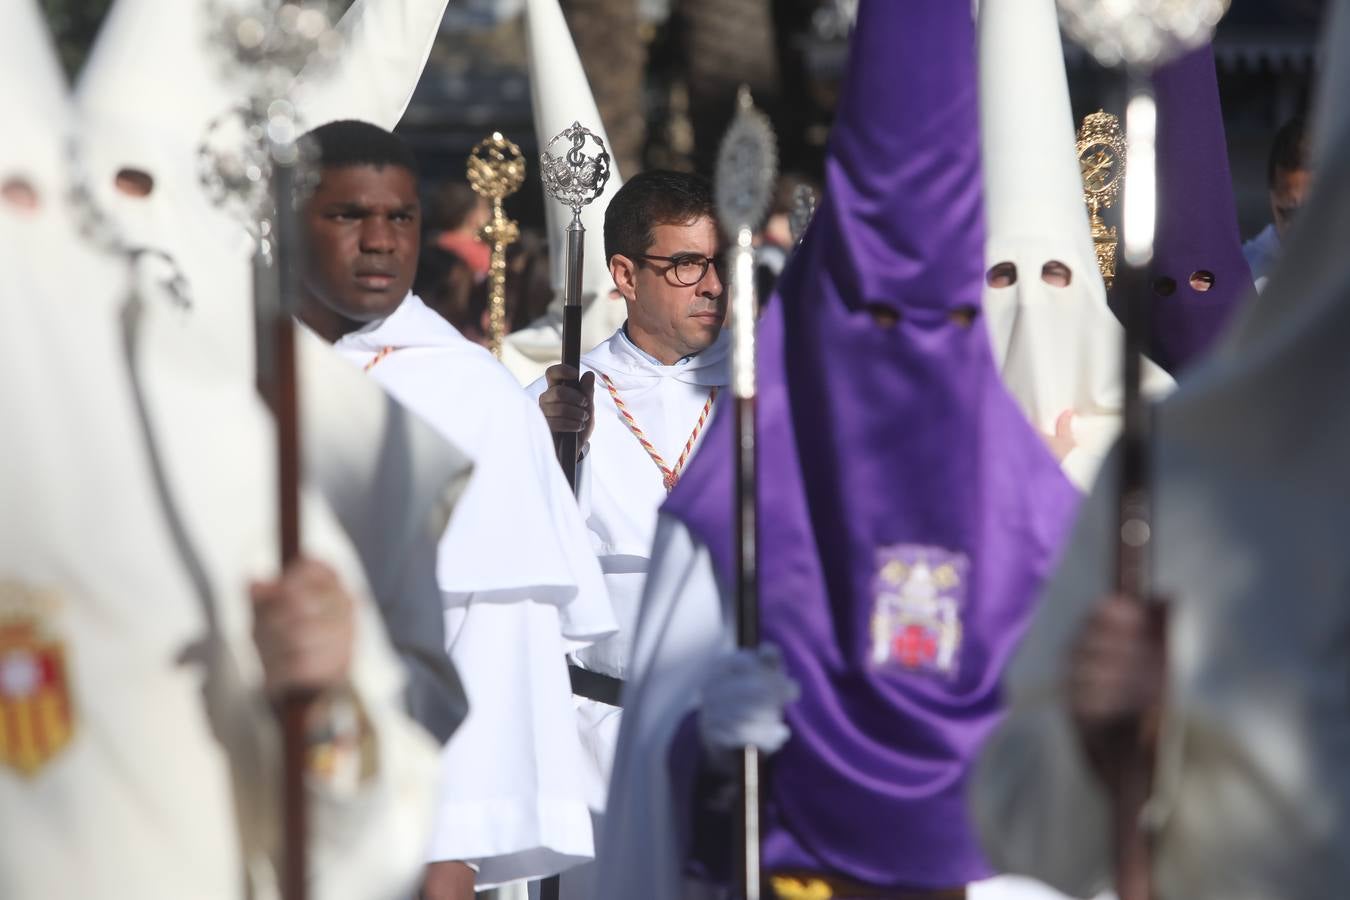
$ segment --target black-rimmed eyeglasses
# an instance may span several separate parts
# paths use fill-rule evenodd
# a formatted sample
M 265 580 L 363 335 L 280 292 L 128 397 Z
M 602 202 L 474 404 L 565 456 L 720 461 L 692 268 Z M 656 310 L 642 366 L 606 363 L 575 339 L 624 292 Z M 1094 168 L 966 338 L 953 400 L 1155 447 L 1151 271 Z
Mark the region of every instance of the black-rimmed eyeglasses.
M 688 287 L 697 286 L 707 274 L 709 266 L 716 266 L 720 275 L 724 271 L 722 258 L 689 253 L 672 256 L 661 256 L 646 254 L 639 256 L 640 260 L 664 262 L 670 264 L 661 270 L 663 274 L 670 273 L 680 285 Z

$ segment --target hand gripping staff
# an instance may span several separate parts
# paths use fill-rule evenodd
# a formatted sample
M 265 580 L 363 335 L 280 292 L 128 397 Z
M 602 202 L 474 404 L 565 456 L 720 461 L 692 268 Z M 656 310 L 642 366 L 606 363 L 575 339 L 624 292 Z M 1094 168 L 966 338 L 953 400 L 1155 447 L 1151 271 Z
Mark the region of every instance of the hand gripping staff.
M 275 416 L 277 438 L 279 551 L 283 569 L 301 555 L 299 496 L 300 480 L 300 444 L 294 318 L 300 282 L 299 205 L 306 187 L 301 122 L 287 96 L 297 74 L 309 61 L 334 58 L 339 40 L 326 4 L 317 0 L 232 0 L 206 17 L 214 24 L 213 41 L 225 52 L 228 73 L 247 87 L 245 104 L 211 125 L 200 152 L 203 185 L 218 203 L 241 216 L 255 240 L 254 267 L 255 326 L 257 343 L 257 387 Z M 287 900 L 305 900 L 307 893 L 307 807 L 305 795 L 306 715 L 314 697 L 302 692 L 291 692 L 277 704 L 282 728 L 282 824 L 283 846 L 282 896 Z
M 1123 204 L 1123 264 L 1113 285 L 1124 303 L 1124 406 L 1118 512 L 1117 591 L 1156 611 L 1151 585 L 1151 557 L 1150 412 L 1141 391 L 1142 358 L 1148 340 L 1149 268 L 1154 252 L 1157 200 L 1157 108 L 1148 77 L 1154 68 L 1209 39 L 1229 0 L 1179 0 L 1111 2 L 1104 0 L 1059 0 L 1062 22 L 1071 37 L 1091 51 L 1101 64 L 1125 67 L 1129 93 L 1125 113 L 1129 176 L 1125 181 Z M 1148 810 L 1157 738 L 1147 730 L 1144 715 L 1118 722 L 1116 739 L 1126 750 L 1110 787 L 1114 809 L 1116 893 L 1120 900 L 1149 900 L 1152 896 L 1152 838 Z

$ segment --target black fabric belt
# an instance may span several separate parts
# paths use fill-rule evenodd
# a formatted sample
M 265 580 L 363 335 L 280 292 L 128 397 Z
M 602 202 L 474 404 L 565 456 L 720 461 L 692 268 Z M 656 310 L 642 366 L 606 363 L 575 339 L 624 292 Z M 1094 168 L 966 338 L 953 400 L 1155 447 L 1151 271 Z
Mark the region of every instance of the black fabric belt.
M 588 670 L 569 662 L 568 669 L 572 693 L 577 696 L 618 708 L 622 708 L 621 697 L 624 682 L 617 678 Z

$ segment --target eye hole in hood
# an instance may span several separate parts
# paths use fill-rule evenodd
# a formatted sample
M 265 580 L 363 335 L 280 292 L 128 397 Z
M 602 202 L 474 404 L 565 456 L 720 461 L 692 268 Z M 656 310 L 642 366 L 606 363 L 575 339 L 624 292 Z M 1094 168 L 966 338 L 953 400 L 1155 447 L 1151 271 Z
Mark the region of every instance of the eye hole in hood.
M 41 205 L 40 194 L 32 183 L 28 179 L 18 176 L 6 179 L 0 186 L 0 200 L 11 207 L 28 212 L 36 211 Z
M 1016 264 L 1010 261 L 1003 261 L 991 266 L 986 274 L 986 282 L 989 287 L 997 289 L 1010 287 L 1016 284 L 1018 276 Z
M 1189 283 L 1192 289 L 1199 293 L 1204 293 L 1209 291 L 1214 287 L 1216 279 L 1214 274 L 1207 270 L 1197 270 L 1190 275 L 1189 279 Z
M 1058 260 L 1051 259 L 1044 264 L 1041 271 L 1041 281 L 1053 287 L 1063 288 L 1069 286 L 1072 282 L 1072 271 L 1068 265 Z
M 114 178 L 114 185 L 119 193 L 134 198 L 146 198 L 154 191 L 155 183 L 153 176 L 147 172 L 137 168 L 125 167 L 118 170 Z

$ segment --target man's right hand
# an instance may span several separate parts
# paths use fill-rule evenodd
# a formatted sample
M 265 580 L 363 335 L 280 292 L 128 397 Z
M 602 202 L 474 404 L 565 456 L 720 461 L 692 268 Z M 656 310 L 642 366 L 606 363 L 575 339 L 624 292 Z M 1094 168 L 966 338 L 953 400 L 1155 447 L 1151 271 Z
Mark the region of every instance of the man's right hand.
M 539 404 L 551 431 L 556 434 L 574 433 L 578 435 L 578 454 L 586 446 L 593 431 L 595 422 L 593 401 L 595 376 L 593 372 L 587 372 L 577 381 L 578 372 L 575 368 L 562 364 L 556 364 L 546 370 L 545 377 L 549 386 L 539 398 Z

